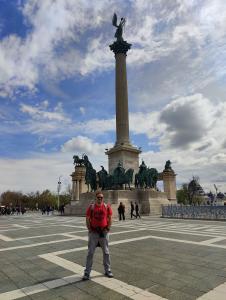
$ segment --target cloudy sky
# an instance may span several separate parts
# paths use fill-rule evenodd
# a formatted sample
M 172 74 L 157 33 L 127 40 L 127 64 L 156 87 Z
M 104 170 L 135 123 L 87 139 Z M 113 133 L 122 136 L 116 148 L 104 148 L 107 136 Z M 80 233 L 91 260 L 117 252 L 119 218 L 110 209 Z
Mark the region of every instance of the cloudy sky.
M 162 171 L 166 160 L 170 159 L 177 176 L 177 185 L 187 182 L 194 176 L 199 176 L 201 185 L 208 191 L 215 183 L 221 192 L 226 192 L 226 6 L 226 0 L 124 0 L 0 0 L 0 151 L 0 193 L 8 189 L 26 192 L 47 189 L 56 191 L 57 179 L 62 175 L 63 189 L 70 181 L 70 175 L 74 169 L 72 155 L 86 153 L 97 170 L 103 165 L 107 166 L 107 158 L 103 150 L 112 146 L 115 140 L 114 56 L 108 47 L 114 40 L 115 29 L 111 23 L 113 12 L 126 18 L 124 38 L 133 45 L 127 56 L 127 63 L 130 121 L 130 137 L 133 144 L 143 149 L 141 156 L 149 166 Z

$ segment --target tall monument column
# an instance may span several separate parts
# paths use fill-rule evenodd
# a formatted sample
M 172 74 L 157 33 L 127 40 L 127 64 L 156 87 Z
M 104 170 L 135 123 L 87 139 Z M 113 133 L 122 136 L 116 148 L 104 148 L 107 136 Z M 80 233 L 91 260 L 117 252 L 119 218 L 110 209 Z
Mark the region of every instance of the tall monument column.
M 126 54 L 124 53 L 117 53 L 116 51 L 115 56 L 116 65 L 115 80 L 116 103 L 116 145 L 120 145 L 121 143 L 130 144 L 129 137 L 129 127 L 128 104 L 128 95 L 127 82 L 126 59 Z M 130 46 L 128 43 L 128 50 Z
M 139 153 L 142 152 L 135 147 L 131 145 L 129 135 L 129 119 L 128 98 L 127 75 L 126 65 L 126 61 L 127 51 L 131 48 L 131 44 L 130 44 L 123 40 L 122 35 L 123 27 L 125 23 L 125 19 L 121 18 L 119 25 L 117 25 L 117 17 L 118 16 L 114 15 L 113 20 L 113 24 L 117 29 L 115 35 L 117 39 L 114 43 L 109 46 L 115 55 L 115 92 L 116 114 L 116 141 L 114 147 L 108 150 L 106 153 L 108 156 L 109 173 L 112 173 L 117 166 L 119 161 L 120 161 L 125 169 L 129 169 L 130 168 L 134 169 L 134 174 L 138 172 L 139 166 Z

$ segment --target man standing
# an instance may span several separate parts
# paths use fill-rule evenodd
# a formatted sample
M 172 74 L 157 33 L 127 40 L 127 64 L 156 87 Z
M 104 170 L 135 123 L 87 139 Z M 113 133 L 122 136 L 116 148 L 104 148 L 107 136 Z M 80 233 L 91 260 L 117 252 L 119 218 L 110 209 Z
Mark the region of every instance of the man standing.
M 121 201 L 120 204 L 118 208 L 119 220 L 120 222 L 122 219 L 125 220 L 125 206 Z
M 112 279 L 113 275 L 111 271 L 110 260 L 109 247 L 108 249 L 109 233 L 110 229 L 112 220 L 112 210 L 109 204 L 107 206 L 103 201 L 104 198 L 102 192 L 98 191 L 96 193 L 96 198 L 95 203 L 89 206 L 86 212 L 86 224 L 89 232 L 88 235 L 88 253 L 86 261 L 86 267 L 84 273 L 83 280 L 89 280 L 93 262 L 93 257 L 97 246 L 101 246 L 103 253 L 103 261 L 105 272 L 105 276 L 106 276 Z

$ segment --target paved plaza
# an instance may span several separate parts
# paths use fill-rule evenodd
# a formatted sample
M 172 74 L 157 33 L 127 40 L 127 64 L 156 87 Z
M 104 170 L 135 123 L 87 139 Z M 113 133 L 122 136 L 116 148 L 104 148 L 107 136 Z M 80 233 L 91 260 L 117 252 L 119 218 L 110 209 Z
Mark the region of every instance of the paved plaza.
M 77 217 L 43 216 L 37 213 L 21 216 L 0 216 L 0 300 L 11 299 L 80 299 L 108 299 L 112 300 L 129 299 L 139 300 L 146 299 L 164 299 L 181 300 L 204 299 L 215 300 L 226 299 L 226 226 L 224 222 L 182 220 L 165 219 L 150 217 L 144 217 L 138 220 L 114 221 L 110 241 L 112 268 L 115 277 L 111 280 L 103 275 L 102 256 L 101 249 L 97 247 L 90 281 L 81 281 L 83 273 L 87 250 L 87 231 L 85 225 L 85 218 Z

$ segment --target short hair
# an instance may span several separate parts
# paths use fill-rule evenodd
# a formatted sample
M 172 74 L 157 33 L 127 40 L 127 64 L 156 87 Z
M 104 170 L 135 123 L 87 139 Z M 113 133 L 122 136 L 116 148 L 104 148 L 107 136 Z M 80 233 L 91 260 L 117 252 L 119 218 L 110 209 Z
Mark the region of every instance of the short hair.
M 95 193 L 96 196 L 100 194 L 103 194 L 101 190 L 97 190 Z

